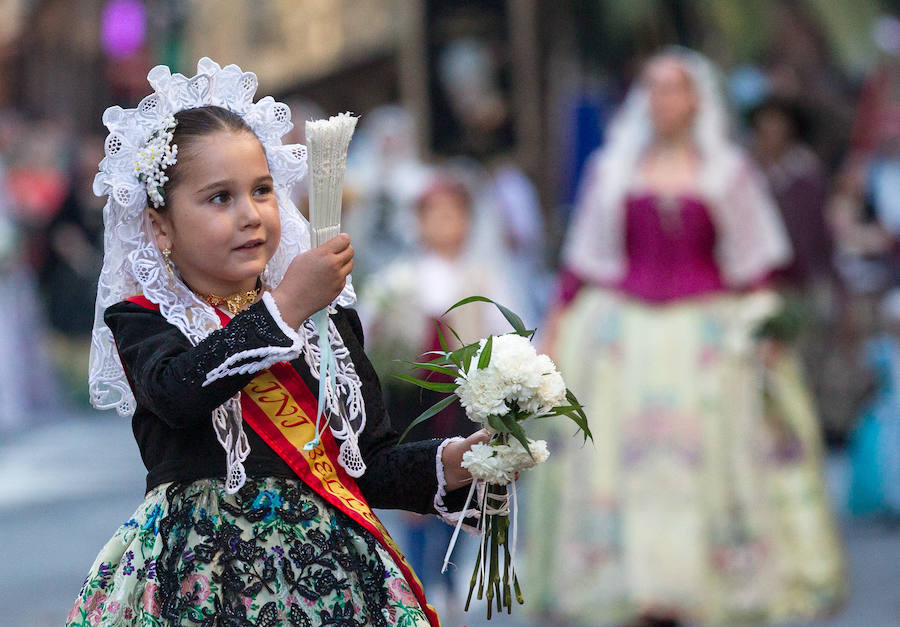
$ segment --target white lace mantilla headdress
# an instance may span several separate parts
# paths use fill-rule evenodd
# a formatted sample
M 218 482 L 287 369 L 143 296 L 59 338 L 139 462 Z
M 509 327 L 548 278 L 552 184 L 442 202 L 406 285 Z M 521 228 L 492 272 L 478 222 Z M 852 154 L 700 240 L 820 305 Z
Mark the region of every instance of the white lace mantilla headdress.
M 310 248 L 309 225 L 290 199 L 291 188 L 307 174 L 306 147 L 297 144 L 283 145 L 281 139 L 292 127 L 290 108 L 268 96 L 252 102 L 258 83 L 256 75 L 231 64 L 223 68 L 205 56 L 198 63 L 196 76 L 189 78 L 161 65 L 151 69 L 147 79 L 155 91 L 130 110 L 115 106 L 104 111 L 103 122 L 110 131 L 105 143 L 105 155 L 92 187 L 97 195 L 109 195 L 104 210 L 104 261 L 99 280 L 90 358 L 89 388 L 92 405 L 99 409 L 116 409 L 121 416 L 133 415 L 137 403 L 125 375 L 110 329 L 103 320 L 105 308 L 141 293 L 160 308 L 161 314 L 195 345 L 222 325 L 214 309 L 191 291 L 178 277 L 167 271 L 149 221 L 146 187 L 135 174 L 136 159 L 152 134 L 166 128 L 171 116 L 182 110 L 216 104 L 241 116 L 263 144 L 274 185 L 281 222 L 281 240 L 262 277 L 265 286 L 276 288 L 294 257 Z M 333 435 L 341 442 L 339 462 L 354 478 L 366 471 L 356 442 L 366 420 L 359 377 L 334 323 L 329 320 L 329 338 L 337 363 L 336 380 L 327 386 L 326 403 Z M 319 377 L 318 333 L 309 319 L 297 331 L 293 347 L 247 351 L 207 376 L 207 382 L 223 376 L 258 371 L 274 363 L 303 355 L 314 377 Z M 212 420 L 217 438 L 227 453 L 226 489 L 233 494 L 245 481 L 243 463 L 249 452 L 238 395 L 214 410 Z M 335 303 L 351 307 L 357 299 L 349 280 Z

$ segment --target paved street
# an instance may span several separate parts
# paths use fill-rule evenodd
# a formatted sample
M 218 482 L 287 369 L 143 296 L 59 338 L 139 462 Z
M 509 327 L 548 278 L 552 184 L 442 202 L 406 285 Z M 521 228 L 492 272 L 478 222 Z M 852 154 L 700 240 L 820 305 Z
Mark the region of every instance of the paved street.
M 4 627 L 40 627 L 61 625 L 82 580 L 100 547 L 139 504 L 143 488 L 143 471 L 130 430 L 130 422 L 110 414 L 65 415 L 24 431 L 0 433 L 0 615 Z M 837 617 L 814 624 L 820 627 L 886 627 L 900 624 L 900 530 L 858 523 L 844 527 L 850 557 L 853 591 L 849 606 Z M 466 615 L 445 616 L 445 625 L 492 626 L 530 625 L 518 615 L 485 622 L 481 606 Z M 829 466 L 829 479 L 835 492 L 840 492 L 844 474 L 841 458 L 833 458 Z

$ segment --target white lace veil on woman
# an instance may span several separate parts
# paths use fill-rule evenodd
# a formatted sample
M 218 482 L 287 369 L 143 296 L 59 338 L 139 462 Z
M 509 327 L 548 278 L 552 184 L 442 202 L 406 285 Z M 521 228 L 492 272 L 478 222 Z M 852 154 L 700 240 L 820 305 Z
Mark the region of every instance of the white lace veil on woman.
M 695 90 L 698 104 L 693 125 L 693 137 L 701 162 L 699 191 L 708 203 L 721 236 L 717 244 L 717 255 L 725 280 L 732 286 L 741 286 L 758 278 L 768 269 L 780 266 L 791 257 L 791 248 L 777 211 L 759 176 L 751 166 L 748 159 L 729 137 L 728 111 L 719 84 L 718 71 L 701 53 L 673 46 L 652 57 L 650 63 L 663 58 L 676 60 L 687 74 Z M 624 227 L 624 199 L 631 189 L 640 162 L 653 139 L 654 131 L 650 115 L 648 87 L 639 80 L 610 124 L 606 145 L 594 155 L 586 173 L 572 234 L 563 251 L 565 263 L 588 279 L 603 283 L 615 282 L 625 275 Z
M 212 105 L 223 107 L 241 116 L 263 144 L 279 208 L 282 238 L 261 279 L 266 288 L 276 288 L 294 257 L 310 248 L 309 226 L 290 198 L 291 187 L 306 175 L 306 148 L 300 144 L 282 145 L 281 139 L 292 127 L 289 107 L 268 96 L 253 103 L 258 77 L 231 64 L 223 68 L 207 57 L 198 61 L 197 74 L 191 78 L 170 72 L 168 66 L 156 66 L 147 75 L 154 92 L 143 99 L 136 109 L 108 108 L 102 119 L 110 131 L 105 143 L 106 156 L 101 162 L 94 183 L 94 193 L 109 196 L 104 211 L 104 260 L 99 280 L 91 349 L 89 382 L 91 403 L 98 409 L 116 409 L 120 415 L 131 416 L 137 406 L 124 372 L 111 331 L 104 322 L 105 308 L 140 293 L 158 306 L 165 319 L 179 329 L 194 346 L 222 325 L 213 307 L 191 291 L 177 275 L 167 271 L 165 261 L 156 244 L 147 209 L 147 190 L 135 174 L 136 158 L 153 134 L 164 128 L 171 116 L 181 110 Z M 366 422 L 360 381 L 334 324 L 329 324 L 329 339 L 338 362 L 338 375 L 326 398 L 333 434 L 342 441 L 339 461 L 354 478 L 365 471 L 356 441 Z M 226 490 L 234 494 L 245 481 L 243 463 L 250 450 L 243 429 L 238 395 L 214 410 L 212 420 L 218 440 L 227 453 Z M 304 356 L 314 376 L 319 377 L 319 356 L 315 326 L 308 320 L 298 331 L 298 340 L 289 348 L 274 347 L 264 353 L 243 356 L 243 362 L 230 365 L 223 374 L 255 372 L 276 362 Z M 335 303 L 347 307 L 355 302 L 355 292 L 349 281 Z

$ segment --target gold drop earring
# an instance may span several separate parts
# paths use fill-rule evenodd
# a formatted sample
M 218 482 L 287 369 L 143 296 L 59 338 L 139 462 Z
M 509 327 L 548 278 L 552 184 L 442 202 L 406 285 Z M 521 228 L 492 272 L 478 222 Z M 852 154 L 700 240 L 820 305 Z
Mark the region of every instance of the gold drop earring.
M 164 258 L 164 262 L 167 270 L 169 274 L 174 276 L 174 271 L 173 266 L 171 262 L 171 258 L 172 250 L 167 247 L 161 252 Z

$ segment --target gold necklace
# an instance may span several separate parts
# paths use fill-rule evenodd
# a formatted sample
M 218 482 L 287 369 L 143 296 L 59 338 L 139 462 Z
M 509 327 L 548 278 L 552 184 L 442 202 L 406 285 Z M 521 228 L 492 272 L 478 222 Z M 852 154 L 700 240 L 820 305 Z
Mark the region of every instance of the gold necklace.
M 202 295 L 202 298 L 210 305 L 216 307 L 226 307 L 229 312 L 234 315 L 246 309 L 255 302 L 262 288 L 261 282 L 258 280 L 256 288 L 248 291 L 242 291 L 223 297 L 212 294 Z

